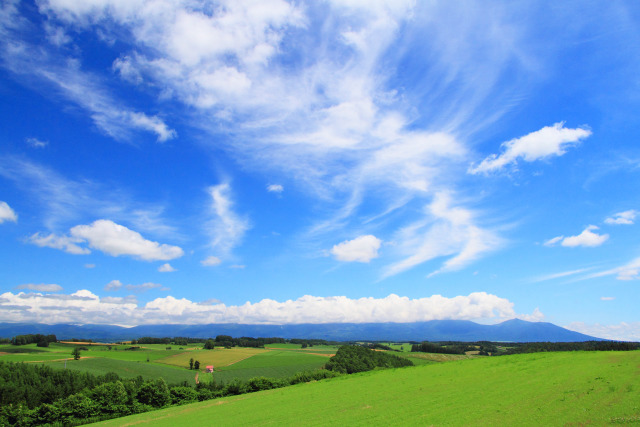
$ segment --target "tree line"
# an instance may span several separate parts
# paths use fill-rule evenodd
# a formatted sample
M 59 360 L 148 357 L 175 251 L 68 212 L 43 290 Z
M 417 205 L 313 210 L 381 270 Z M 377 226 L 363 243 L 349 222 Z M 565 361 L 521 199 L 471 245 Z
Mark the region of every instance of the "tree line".
M 501 353 L 505 355 L 512 354 L 530 353 L 539 352 L 548 352 L 552 351 L 556 352 L 573 351 L 630 351 L 640 349 L 640 343 L 636 342 L 602 341 L 587 341 L 583 342 L 544 342 L 516 343 L 502 344 L 507 348 L 505 352 Z
M 235 338 L 228 335 L 217 335 L 215 339 L 215 345 L 220 346 L 227 348 L 236 347 L 241 347 L 264 348 L 265 344 L 282 343 L 286 343 L 286 339 L 277 337 L 263 338 L 243 337 Z
M 141 337 L 137 339 L 131 339 L 131 345 L 142 344 L 164 344 L 187 345 L 193 343 L 208 343 L 209 341 L 214 342 L 214 345 L 225 347 L 252 347 L 263 348 L 265 344 L 280 343 L 286 343 L 287 339 L 276 337 L 264 338 L 242 337 L 237 338 L 227 335 L 217 335 L 215 339 L 211 338 L 169 337 L 155 338 L 157 337 Z
M 441 345 L 436 343 L 428 342 L 424 342 L 417 344 L 413 344 L 411 350 L 413 352 L 437 353 L 440 354 L 466 354 L 466 351 L 472 351 L 478 349 L 474 346 L 463 344 L 457 344 Z
M 25 345 L 35 343 L 42 347 L 48 347 L 49 343 L 57 341 L 56 335 L 30 334 L 20 335 L 14 336 L 11 340 L 11 345 Z

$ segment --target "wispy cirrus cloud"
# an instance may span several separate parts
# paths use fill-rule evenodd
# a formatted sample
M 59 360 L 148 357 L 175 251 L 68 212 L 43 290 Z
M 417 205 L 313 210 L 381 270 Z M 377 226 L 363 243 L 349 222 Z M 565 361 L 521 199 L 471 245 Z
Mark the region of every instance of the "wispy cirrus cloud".
M 5 202 L 4 201 L 0 201 L 0 224 L 1 224 L 6 221 L 17 222 L 18 217 L 14 210 Z
M 25 142 L 32 147 L 37 148 L 43 148 L 49 145 L 48 141 L 41 140 L 37 138 L 31 137 L 25 139 Z
M 540 282 L 562 278 L 564 278 L 580 274 L 594 269 L 594 267 L 587 267 L 589 268 L 584 268 L 566 271 L 546 275 L 537 277 L 530 281 L 535 283 Z
M 45 45 L 35 45 L 20 35 L 24 32 L 35 30 L 34 23 L 28 23 L 22 19 L 17 19 L 9 26 L 3 18 L 2 32 L 4 37 L 0 43 L 0 59 L 5 69 L 9 70 L 22 81 L 35 85 L 45 84 L 50 88 L 49 92 L 53 92 L 65 98 L 85 110 L 98 128 L 117 140 L 130 140 L 134 131 L 146 131 L 155 134 L 159 143 L 174 138 L 177 134 L 158 116 L 132 110 L 114 97 L 110 89 L 101 78 L 83 69 L 77 58 L 68 58 L 60 55 L 55 46 L 51 48 Z M 62 28 L 56 29 L 50 21 L 42 30 L 57 36 L 48 38 L 50 41 L 64 38 Z M 5 15 L 17 16 L 15 5 L 11 10 L 4 8 Z M 31 138 L 35 146 L 42 146 L 42 142 Z
M 214 11 L 197 4 L 148 2 L 142 8 L 108 0 L 86 4 L 50 1 L 38 5 L 50 20 L 82 31 L 99 30 L 107 34 L 126 34 L 131 50 L 114 61 L 113 67 L 127 83 L 151 88 L 166 87 L 159 96 L 169 97 L 194 109 L 193 122 L 213 134 L 230 130 L 235 137 L 218 142 L 247 167 L 266 172 L 274 171 L 292 178 L 329 213 L 310 226 L 319 245 L 330 248 L 333 230 L 348 228 L 360 215 L 378 219 L 366 233 L 379 234 L 375 228 L 414 200 L 428 207 L 437 194 L 456 191 L 457 174 L 465 169 L 469 151 L 463 137 L 498 119 L 512 105 L 510 88 L 519 90 L 519 73 L 531 65 L 525 46 L 526 32 L 508 20 L 508 14 L 490 13 L 477 3 L 468 6 L 472 10 L 452 23 L 451 7 L 444 4 L 417 4 L 411 1 L 378 2 L 374 4 L 354 2 L 292 3 L 276 0 L 250 7 L 242 3 L 222 3 Z M 497 235 L 471 216 L 464 227 L 457 226 L 456 243 L 442 252 L 453 257 L 438 271 L 454 270 L 499 247 Z M 412 218 L 397 226 L 397 245 L 405 249 L 428 246 L 429 234 L 437 234 L 442 221 L 427 208 L 423 211 L 422 246 L 411 238 L 399 242 L 403 229 L 414 226 Z M 390 81 L 394 69 L 417 55 L 429 55 L 431 65 L 422 70 L 420 82 Z M 226 233 L 214 232 L 212 244 L 227 252 L 247 226 L 227 221 Z M 433 257 L 415 252 L 413 261 L 398 269 L 397 252 L 389 251 L 387 273 L 414 267 Z M 378 212 L 363 212 L 363 201 L 373 199 L 379 204 Z M 428 18 L 430 25 L 416 25 L 415 14 Z M 489 24 L 494 32 L 474 31 Z M 401 38 L 404 49 L 391 47 Z M 406 82 L 410 91 L 400 90 Z
M 44 207 L 41 212 L 43 224 L 51 231 L 59 231 L 61 225 L 71 225 L 87 218 L 106 217 L 131 224 L 140 230 L 162 236 L 180 237 L 173 226 L 168 225 L 163 217 L 164 207 L 160 205 L 144 204 L 137 202 L 122 188 L 116 190 L 89 179 L 70 179 L 48 167 L 23 158 L 8 156 L 0 156 L 0 175 L 15 182 L 25 195 L 35 200 Z M 38 238 L 49 237 L 37 233 Z
M 14 287 L 17 289 L 25 289 L 40 292 L 58 292 L 64 289 L 60 285 L 54 284 L 24 284 Z
M 462 268 L 480 256 L 498 248 L 503 244 L 503 240 L 492 231 L 483 229 L 475 225 L 474 213 L 467 209 L 455 206 L 449 194 L 440 192 L 428 207 L 429 218 L 415 223 L 401 230 L 395 238 L 400 243 L 399 250 L 409 254 L 404 259 L 387 267 L 384 273 L 385 277 L 394 275 L 427 261 L 440 257 L 450 256 L 439 269 L 431 273 L 431 275 Z
M 213 218 L 207 222 L 208 233 L 211 235 L 211 247 L 215 250 L 225 255 L 230 253 L 231 250 L 240 243 L 243 238 L 245 233 L 250 227 L 249 221 L 236 213 L 231 195 L 231 187 L 229 183 L 223 183 L 208 188 L 208 192 L 211 198 L 211 203 L 210 212 Z

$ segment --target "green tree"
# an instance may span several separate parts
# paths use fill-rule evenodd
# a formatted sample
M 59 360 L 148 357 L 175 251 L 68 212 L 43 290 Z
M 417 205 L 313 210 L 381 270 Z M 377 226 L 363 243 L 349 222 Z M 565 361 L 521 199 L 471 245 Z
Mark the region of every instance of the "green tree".
M 189 362 L 189 369 L 192 370 L 194 366 L 194 360 L 192 357 Z
M 128 395 L 124 386 L 120 380 L 112 383 L 107 383 L 100 385 L 92 390 L 90 396 L 92 400 L 96 403 L 101 412 L 113 414 L 126 413 L 128 400 Z
M 196 360 L 194 363 L 194 366 L 195 370 L 199 370 L 200 364 L 200 362 Z
M 145 382 L 140 388 L 137 394 L 137 400 L 141 403 L 149 405 L 158 408 L 168 405 L 171 401 L 171 397 L 169 389 L 164 379 L 160 378 L 152 382 L 150 381 Z
M 205 343 L 204 345 L 204 349 L 210 350 L 214 349 L 215 345 L 215 343 L 212 339 L 208 339 Z
M 73 355 L 74 359 L 75 360 L 79 360 L 81 356 L 79 355 L 81 354 L 80 349 L 79 347 L 74 347 L 71 354 Z

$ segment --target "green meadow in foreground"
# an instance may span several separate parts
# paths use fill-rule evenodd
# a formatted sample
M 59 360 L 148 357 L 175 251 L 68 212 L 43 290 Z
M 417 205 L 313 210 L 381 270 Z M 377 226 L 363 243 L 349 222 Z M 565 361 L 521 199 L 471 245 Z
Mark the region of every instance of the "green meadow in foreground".
M 479 358 L 390 370 L 373 371 L 279 389 L 202 402 L 103 422 L 103 426 L 151 425 L 155 426 L 264 425 L 479 425 L 601 425 L 613 423 L 640 423 L 640 351 L 623 352 L 583 352 L 541 353 Z

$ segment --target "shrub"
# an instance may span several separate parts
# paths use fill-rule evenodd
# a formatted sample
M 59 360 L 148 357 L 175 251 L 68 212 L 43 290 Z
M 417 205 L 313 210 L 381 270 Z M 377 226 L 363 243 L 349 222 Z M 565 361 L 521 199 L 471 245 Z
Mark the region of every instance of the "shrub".
M 173 404 L 177 404 L 179 405 L 194 402 L 198 400 L 198 393 L 193 388 L 186 386 L 178 386 L 170 388 L 171 402 Z

